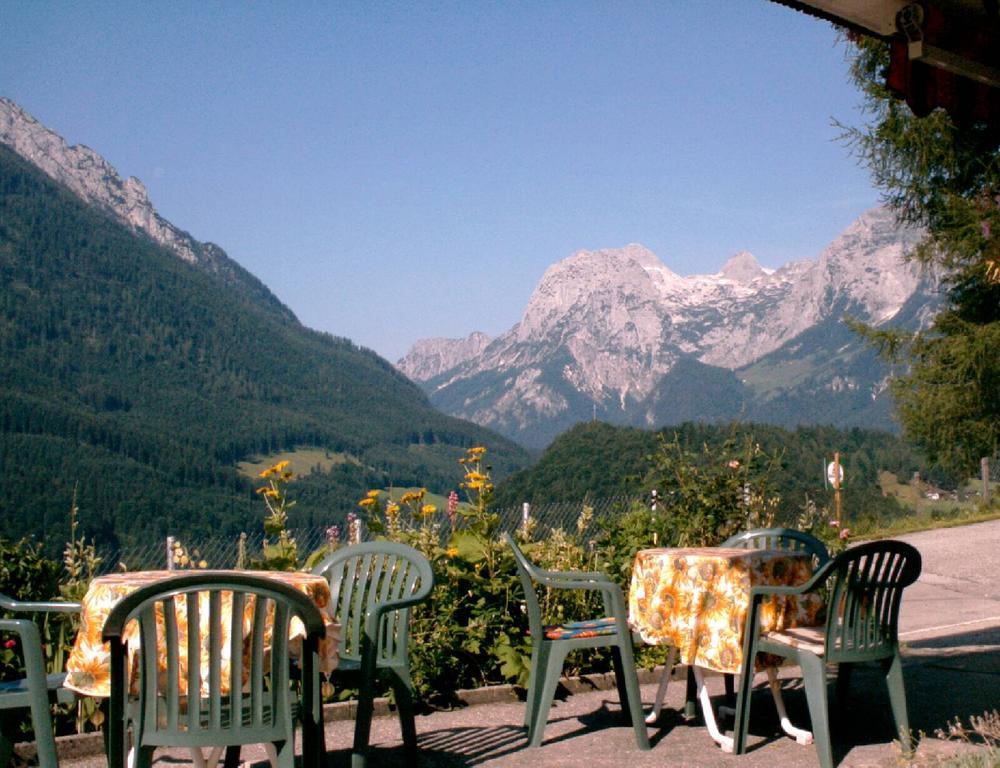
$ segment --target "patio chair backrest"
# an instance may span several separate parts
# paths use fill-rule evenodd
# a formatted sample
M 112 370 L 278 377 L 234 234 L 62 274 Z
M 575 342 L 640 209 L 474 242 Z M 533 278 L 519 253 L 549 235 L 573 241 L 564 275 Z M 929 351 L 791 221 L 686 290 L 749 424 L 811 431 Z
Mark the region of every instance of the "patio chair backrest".
M 805 552 L 813 556 L 814 568 L 820 566 L 829 561 L 830 557 L 827 547 L 817 538 L 807 533 L 794 529 L 782 527 L 755 529 L 736 534 L 725 541 L 719 546 L 732 548 L 786 550 L 797 552 Z
M 512 536 L 506 535 L 505 540 L 514 555 L 517 572 L 525 595 L 525 604 L 529 621 L 529 629 L 533 637 L 543 637 L 543 619 L 538 594 L 536 590 L 536 583 L 544 581 L 537 566 L 527 558 Z
M 433 575 L 429 561 L 417 550 L 407 545 L 385 541 L 370 541 L 338 549 L 314 568 L 313 572 L 325 576 L 329 582 L 334 619 L 341 625 L 339 658 L 361 662 L 369 623 L 377 618 L 378 626 L 371 626 L 370 641 L 376 644 L 376 662 L 378 666 L 407 666 L 410 606 L 427 599 L 433 586 Z
M 318 608 L 304 592 L 261 575 L 239 572 L 200 573 L 192 572 L 147 585 L 122 598 L 111 611 L 103 628 L 103 639 L 111 644 L 111 681 L 109 763 L 112 768 L 124 766 L 124 730 L 129 692 L 126 627 L 133 621 L 138 623 L 140 650 L 138 707 L 133 725 L 137 750 L 159 746 L 198 747 L 286 741 L 293 731 L 289 681 L 289 622 L 294 615 L 304 623 L 306 633 L 302 655 L 303 702 L 314 696 L 314 653 L 325 632 L 324 620 Z M 229 660 L 228 677 L 223 678 L 223 657 Z M 224 613 L 223 600 L 231 600 L 231 613 Z M 181 694 L 180 681 L 185 679 L 187 694 Z M 186 650 L 186 663 L 182 663 L 181 648 Z M 252 600 L 249 622 L 244 618 Z M 224 625 L 230 635 L 224 643 Z
M 898 618 L 903 590 L 917 580 L 921 571 L 921 556 L 913 546 L 897 540 L 882 540 L 854 546 L 836 557 L 827 565 L 828 578 L 825 582 L 829 591 L 825 632 L 826 659 L 830 663 L 863 661 L 892 657 L 898 647 Z

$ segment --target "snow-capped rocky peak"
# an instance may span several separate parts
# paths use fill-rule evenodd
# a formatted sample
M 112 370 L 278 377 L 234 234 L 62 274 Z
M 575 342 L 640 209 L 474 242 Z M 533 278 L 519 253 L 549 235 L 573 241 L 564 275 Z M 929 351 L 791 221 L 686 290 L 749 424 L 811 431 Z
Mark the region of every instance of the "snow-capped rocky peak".
M 723 278 L 739 283 L 750 284 L 755 278 L 764 277 L 768 274 L 749 251 L 740 251 L 729 259 L 723 266 L 719 274 Z
M 702 370 L 701 375 L 759 397 L 759 409 L 783 386 L 801 386 L 827 353 L 817 347 L 825 338 L 845 338 L 828 330 L 841 326 L 845 312 L 868 322 L 882 322 L 908 307 L 908 318 L 931 298 L 917 269 L 904 261 L 904 255 L 921 233 L 898 225 L 890 213 L 878 209 L 859 218 L 815 259 L 792 262 L 776 270 L 764 269 L 748 251 L 734 254 L 717 273 L 682 277 L 669 269 L 655 254 L 637 243 L 614 249 L 578 251 L 549 267 L 534 291 L 520 323 L 450 370 L 441 370 L 440 351 L 434 347 L 435 360 L 421 363 L 419 343 L 401 366 L 409 375 L 426 381 L 434 370 L 431 399 L 449 412 L 498 429 L 517 438 L 537 442 L 563 425 L 597 414 L 614 422 L 650 424 L 666 412 L 677 390 L 668 382 L 679 360 L 685 361 L 682 371 Z M 732 375 L 774 353 L 789 363 L 783 374 L 757 375 L 749 385 Z M 718 398 L 696 384 L 688 398 L 715 405 Z M 816 381 L 856 375 L 824 369 Z M 802 342 L 805 332 L 818 327 L 826 329 Z M 739 401 L 729 403 L 733 413 L 741 413 Z
M 641 246 L 634 245 L 624 248 L 593 251 L 579 251 L 549 267 L 531 296 L 523 318 L 517 329 L 517 339 L 521 342 L 545 337 L 557 326 L 562 324 L 570 310 L 588 307 L 598 309 L 603 306 L 606 310 L 621 309 L 621 299 L 628 297 L 630 301 L 642 301 L 655 300 L 659 293 L 644 262 L 650 265 L 650 269 L 666 269 L 653 254 Z

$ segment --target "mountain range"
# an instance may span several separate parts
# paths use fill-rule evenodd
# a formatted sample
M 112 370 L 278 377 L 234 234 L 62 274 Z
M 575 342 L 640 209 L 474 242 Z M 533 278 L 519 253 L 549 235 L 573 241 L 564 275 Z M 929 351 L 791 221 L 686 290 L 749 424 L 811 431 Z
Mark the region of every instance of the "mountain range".
M 757 420 L 787 426 L 814 423 L 894 429 L 886 386 L 889 370 L 843 322 L 849 316 L 878 327 L 889 323 L 914 330 L 929 323 L 940 303 L 938 280 L 903 258 L 922 233 L 898 224 L 889 210 L 878 208 L 863 214 L 816 258 L 796 261 L 776 269 L 764 269 L 749 252 L 736 253 L 716 274 L 679 276 L 641 244 L 596 251 L 579 251 L 547 268 L 518 324 L 494 340 L 477 333 L 462 339 L 420 340 L 396 366 L 426 389 L 433 404 L 454 415 L 492 428 L 529 447 L 541 447 L 574 423 L 598 419 L 617 424 L 652 427 L 689 421 Z
M 458 460 L 471 445 L 487 444 L 497 477 L 528 463 L 524 449 L 482 427 L 442 414 L 430 405 L 425 394 L 381 357 L 346 340 L 306 328 L 268 289 L 215 245 L 199 242 L 158 215 L 138 179 L 124 179 L 92 149 L 68 144 L 8 99 L 0 99 L 0 438 L 0 528 L 5 538 L 36 534 L 58 549 L 69 536 L 69 509 L 78 506 L 81 533 L 109 546 L 152 542 L 169 533 L 182 539 L 235 534 L 260 530 L 264 508 L 253 487 L 260 482 L 238 464 L 290 453 L 298 477 L 288 492 L 297 502 L 289 521 L 294 526 L 340 523 L 368 488 L 419 485 L 447 493 L 462 478 Z

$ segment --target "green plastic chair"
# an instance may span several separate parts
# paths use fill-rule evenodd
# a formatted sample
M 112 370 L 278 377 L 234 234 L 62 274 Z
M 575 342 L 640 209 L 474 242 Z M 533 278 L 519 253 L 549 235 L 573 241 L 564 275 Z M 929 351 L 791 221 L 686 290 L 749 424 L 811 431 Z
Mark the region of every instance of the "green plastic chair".
M 829 551 L 823 542 L 808 533 L 784 527 L 777 528 L 754 529 L 734 535 L 722 543 L 719 547 L 767 550 L 784 550 L 796 552 L 805 552 L 813 557 L 813 571 L 830 560 Z M 735 702 L 735 675 L 725 674 L 724 679 L 726 702 L 732 707 Z
M 885 674 L 891 706 L 902 746 L 907 753 L 912 750 L 898 641 L 898 617 L 903 590 L 916 581 L 921 571 L 921 556 L 914 547 L 901 541 L 883 540 L 852 547 L 821 566 L 807 583 L 798 587 L 757 586 L 752 589 L 744 642 L 744 664 L 734 723 L 734 753 L 744 753 L 749 716 L 754 659 L 758 653 L 767 653 L 793 660 L 802 670 L 815 743 L 822 768 L 832 768 L 833 762 L 828 716 L 826 666 L 838 663 L 842 671 L 859 662 L 879 661 Z M 800 595 L 828 588 L 825 626 L 797 627 L 778 632 L 760 633 L 759 617 L 762 601 L 770 595 Z M 838 676 L 838 698 L 846 693 L 847 676 Z
M 75 702 L 75 693 L 64 687 L 65 673 L 47 674 L 40 633 L 37 625 L 33 619 L 0 618 L 0 635 L 18 636 L 21 659 L 26 672 L 24 678 L 0 682 L 0 711 L 29 708 L 36 742 L 39 765 L 43 768 L 56 768 L 57 758 L 50 708 L 52 702 L 67 703 Z M 0 593 L 0 609 L 6 612 L 35 614 L 40 613 L 80 613 L 81 606 L 77 603 L 18 601 Z M 13 747 L 16 736 L 11 727 L 17 722 L 11 717 L 2 717 L 0 727 L 0 766 L 9 765 L 13 754 Z
M 626 606 L 620 586 L 600 572 L 562 572 L 543 570 L 528 560 L 512 538 L 506 533 L 504 538 L 514 555 L 519 577 L 524 590 L 532 642 L 532 657 L 525 716 L 529 746 L 541 746 L 545 726 L 567 653 L 574 649 L 606 647 L 611 648 L 617 686 L 623 714 L 632 724 L 639 749 L 648 750 L 650 746 L 643 715 L 632 645 L 632 634 L 627 624 Z M 603 600 L 605 616 L 597 619 L 557 625 L 543 625 L 536 585 L 556 589 L 600 591 Z
M 330 585 L 335 620 L 341 627 L 339 662 L 330 679 L 342 684 L 356 686 L 359 690 L 352 758 L 352 768 L 362 768 L 366 765 L 377 680 L 381 679 L 391 685 L 399 715 L 404 744 L 411 766 L 418 759 L 412 684 L 409 665 L 408 648 L 410 608 L 426 600 L 430 595 L 434 582 L 431 566 L 425 556 L 412 547 L 390 541 L 372 541 L 338 549 L 312 570 L 326 577 Z
M 807 533 L 789 528 L 781 527 L 777 528 L 755 529 L 736 534 L 718 546 L 730 548 L 785 550 L 797 552 L 805 552 L 813 556 L 814 562 L 814 567 L 819 567 L 829 560 L 830 556 L 827 548 L 823 542 Z
M 108 756 L 110 768 L 126 768 L 128 729 L 130 725 L 136 767 L 149 767 L 155 748 L 162 746 L 185 747 L 198 750 L 261 743 L 272 746 L 274 760 L 283 768 L 292 768 L 294 761 L 294 722 L 299 719 L 302 727 L 302 763 L 309 768 L 321 765 L 325 755 L 318 673 L 318 643 L 325 634 L 324 617 L 307 595 L 288 585 L 248 572 L 191 572 L 148 585 L 122 598 L 112 609 L 103 627 L 103 639 L 111 645 L 111 696 L 109 702 Z M 130 700 L 125 628 L 133 620 L 140 626 L 139 698 Z M 289 681 L 289 621 L 296 615 L 306 626 L 300 661 L 301 685 L 298 693 Z M 222 655 L 222 593 L 233 594 L 228 651 L 231 663 L 223 694 Z M 187 616 L 187 667 L 181 668 L 179 626 L 174 605 L 183 600 Z M 180 675 L 185 675 L 189 693 L 207 687 L 207 695 L 180 695 Z M 158 653 L 141 653 L 141 649 L 161 647 L 167 668 L 159 670 Z M 244 625 L 244 606 L 253 599 L 252 620 Z M 208 593 L 208 611 L 200 607 L 198 593 Z M 208 654 L 208 680 L 201 679 L 201 665 Z M 202 625 L 208 624 L 207 642 L 198 642 Z M 265 649 L 265 635 L 270 639 L 269 653 Z

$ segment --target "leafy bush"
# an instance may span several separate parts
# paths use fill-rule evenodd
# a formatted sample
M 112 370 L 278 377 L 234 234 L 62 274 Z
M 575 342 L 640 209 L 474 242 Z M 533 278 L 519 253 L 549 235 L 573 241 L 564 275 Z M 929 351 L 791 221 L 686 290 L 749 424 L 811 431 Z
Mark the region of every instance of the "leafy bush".
M 780 500 L 774 488 L 773 475 L 780 463 L 780 453 L 766 454 L 750 433 L 739 439 L 732 432 L 721 446 L 715 447 L 704 443 L 699 454 L 683 446 L 676 434 L 669 440 L 661 433 L 649 480 L 657 488 L 670 520 L 670 537 L 660 546 L 712 546 L 746 528 L 767 527 L 771 525 Z

